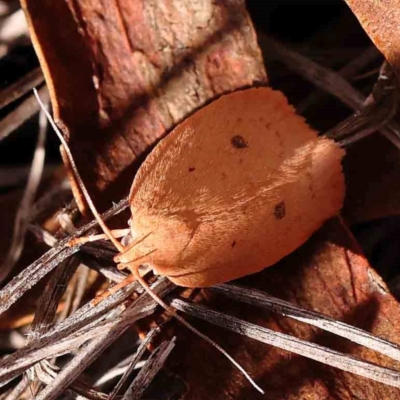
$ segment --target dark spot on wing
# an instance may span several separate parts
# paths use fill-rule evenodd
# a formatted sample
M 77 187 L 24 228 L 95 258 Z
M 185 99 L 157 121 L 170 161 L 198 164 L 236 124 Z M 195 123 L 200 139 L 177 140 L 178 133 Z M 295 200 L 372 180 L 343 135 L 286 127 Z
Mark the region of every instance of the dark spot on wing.
M 190 167 L 189 166 L 188 171 L 191 172 L 195 171 L 195 167 Z
M 276 205 L 274 211 L 274 215 L 277 220 L 280 220 L 284 218 L 286 214 L 285 202 L 283 201 L 282 201 Z
M 233 241 L 231 245 L 232 248 L 234 248 L 236 244 L 236 241 Z
M 236 135 L 231 138 L 231 144 L 235 147 L 239 149 L 247 148 L 248 146 L 248 144 L 244 138 L 240 135 Z

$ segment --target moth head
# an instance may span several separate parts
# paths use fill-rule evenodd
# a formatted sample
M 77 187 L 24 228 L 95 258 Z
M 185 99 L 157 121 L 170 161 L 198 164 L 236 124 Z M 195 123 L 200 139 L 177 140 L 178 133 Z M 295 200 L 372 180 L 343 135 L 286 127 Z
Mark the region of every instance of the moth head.
M 125 251 L 117 255 L 114 260 L 121 264 L 121 268 L 125 264 L 128 268 L 143 264 L 149 264 L 156 272 L 160 267 L 164 271 L 166 266 L 174 266 L 190 241 L 191 235 L 191 231 L 186 221 L 175 216 L 135 209 L 129 223 L 131 231 L 124 239 L 127 244 Z M 169 276 L 165 272 L 161 274 Z

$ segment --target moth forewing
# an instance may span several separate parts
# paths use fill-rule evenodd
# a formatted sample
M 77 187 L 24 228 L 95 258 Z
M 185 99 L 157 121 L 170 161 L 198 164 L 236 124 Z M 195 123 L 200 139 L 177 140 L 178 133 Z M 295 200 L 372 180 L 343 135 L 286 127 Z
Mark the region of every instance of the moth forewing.
M 155 272 L 166 276 L 179 286 L 200 287 L 224 282 L 257 272 L 275 263 L 301 245 L 329 218 L 337 214 L 342 206 L 345 189 L 341 163 L 344 152 L 330 139 L 320 138 L 290 106 L 282 93 L 268 88 L 253 88 L 223 96 L 200 110 L 187 119 L 158 144 L 142 165 L 133 183 L 130 194 L 132 236 L 143 239 L 118 258 L 127 262 L 135 260 L 149 263 Z

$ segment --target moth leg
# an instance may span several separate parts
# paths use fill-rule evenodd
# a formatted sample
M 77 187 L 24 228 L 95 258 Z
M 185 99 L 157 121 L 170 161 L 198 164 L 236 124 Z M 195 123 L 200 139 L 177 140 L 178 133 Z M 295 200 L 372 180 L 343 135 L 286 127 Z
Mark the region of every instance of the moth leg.
M 79 244 L 83 244 L 88 242 L 92 242 L 100 240 L 109 240 L 109 236 L 106 234 L 98 234 L 94 235 L 91 235 L 75 238 L 68 242 L 68 247 L 72 247 Z M 125 228 L 127 229 L 119 229 L 111 230 L 112 233 L 115 238 L 120 238 L 125 236 L 129 234 L 130 232 L 130 228 Z
M 95 297 L 91 302 L 91 303 L 94 307 L 96 305 L 107 298 L 114 293 L 124 287 L 136 280 L 136 278 L 132 273 L 119 283 L 106 290 L 106 291 Z

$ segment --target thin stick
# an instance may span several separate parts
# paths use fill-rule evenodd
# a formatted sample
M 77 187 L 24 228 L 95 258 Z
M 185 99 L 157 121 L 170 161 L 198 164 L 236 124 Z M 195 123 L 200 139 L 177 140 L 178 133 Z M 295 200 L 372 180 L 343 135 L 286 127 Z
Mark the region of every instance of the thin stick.
M 172 316 L 194 333 L 213 346 L 233 363 L 246 378 L 260 393 L 264 394 L 264 391 L 254 382 L 250 376 L 238 362 L 237 362 L 223 349 L 215 342 L 188 323 L 185 319 L 178 315 L 173 307 L 169 306 L 159 297 L 154 293 L 145 280 L 141 278 L 138 270 L 139 265 L 131 270 L 132 271 L 136 279 L 153 299 Z M 71 165 L 73 173 L 82 192 L 95 218 L 100 226 L 111 241 L 121 253 L 125 250 L 124 246 L 116 240 L 111 231 L 103 221 L 94 204 L 82 180 L 77 168 L 71 151 L 64 137 L 47 110 L 44 110 L 50 123 L 60 140 L 65 150 Z M 37 89 L 33 89 L 36 97 L 41 107 L 44 107 L 36 90 Z
M 73 173 L 84 196 L 88 204 L 90 209 L 98 223 L 104 232 L 108 236 L 110 240 L 120 252 L 124 252 L 124 246 L 117 240 L 116 240 L 111 231 L 102 219 L 95 206 L 86 188 L 80 175 L 69 147 L 63 135 L 55 123 L 50 114 L 44 106 L 40 98 L 36 89 L 34 88 L 33 90 L 37 100 L 45 113 L 52 127 L 59 138 L 62 144 L 70 162 Z

